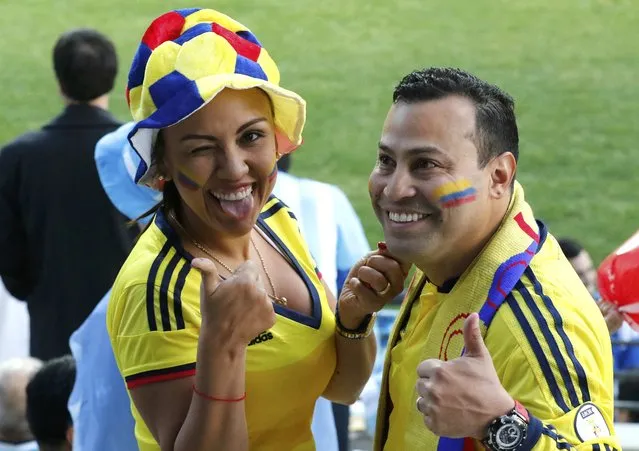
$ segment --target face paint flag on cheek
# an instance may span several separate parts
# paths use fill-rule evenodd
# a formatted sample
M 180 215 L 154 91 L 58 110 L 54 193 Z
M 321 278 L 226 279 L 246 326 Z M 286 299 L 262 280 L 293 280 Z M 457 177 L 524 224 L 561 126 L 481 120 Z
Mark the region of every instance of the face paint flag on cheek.
M 268 181 L 270 182 L 274 181 L 277 177 L 278 172 L 277 159 L 274 164 L 274 166 L 271 172 L 268 177 Z
M 467 179 L 461 179 L 454 181 L 444 183 L 434 190 L 434 194 L 438 199 L 442 208 L 449 208 L 475 201 L 477 196 L 477 191 Z
M 180 169 L 177 173 L 177 181 L 180 185 L 189 190 L 195 191 L 201 188 L 201 185 L 195 181 L 193 177 L 189 176 L 184 169 Z

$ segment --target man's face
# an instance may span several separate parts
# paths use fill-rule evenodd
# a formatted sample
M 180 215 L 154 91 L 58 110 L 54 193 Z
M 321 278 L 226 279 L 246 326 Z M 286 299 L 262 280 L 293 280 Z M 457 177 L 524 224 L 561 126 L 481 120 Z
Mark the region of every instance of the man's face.
M 583 249 L 578 255 L 569 261 L 586 287 L 594 297 L 597 293 L 597 274 L 592 260 L 588 252 Z
M 441 99 L 414 103 L 398 102 L 391 107 L 385 122 L 379 146 L 377 162 L 369 181 L 369 190 L 374 210 L 383 228 L 388 249 L 400 259 L 412 263 L 441 261 L 453 253 L 464 252 L 480 243 L 491 233 L 497 211 L 494 200 L 510 194 L 510 185 L 516 165 L 511 153 L 500 155 L 481 169 L 476 144 L 475 105 L 465 97 L 448 96 Z

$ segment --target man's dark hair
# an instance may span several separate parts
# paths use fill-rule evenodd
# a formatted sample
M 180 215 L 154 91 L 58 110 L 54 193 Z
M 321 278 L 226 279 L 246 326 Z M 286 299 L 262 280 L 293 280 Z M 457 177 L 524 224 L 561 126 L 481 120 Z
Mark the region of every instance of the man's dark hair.
M 436 100 L 453 95 L 466 97 L 474 103 L 476 108 L 476 134 L 474 138 L 478 151 L 479 164 L 482 168 L 493 158 L 506 152 L 511 152 L 517 161 L 519 150 L 519 143 L 518 130 L 514 110 L 514 101 L 509 95 L 497 87 L 486 82 L 460 69 L 448 68 L 428 68 L 415 71 L 404 77 L 396 87 L 393 94 L 393 102 L 413 103 L 418 102 Z
M 573 239 L 569 238 L 560 238 L 558 242 L 563 253 L 567 259 L 571 259 L 575 258 L 584 250 L 583 246 Z
M 58 447 L 66 442 L 67 429 L 72 425 L 72 420 L 67 407 L 68 401 L 75 382 L 76 370 L 75 362 L 72 356 L 69 355 L 48 361 L 34 376 L 27 386 L 27 418 L 31 432 L 42 449 Z
M 106 37 L 97 31 L 89 29 L 75 29 L 67 32 L 60 36 L 53 49 L 53 58 L 55 73 L 64 95 L 77 102 L 88 102 L 110 92 L 113 88 L 118 67 L 116 51 L 112 42 Z

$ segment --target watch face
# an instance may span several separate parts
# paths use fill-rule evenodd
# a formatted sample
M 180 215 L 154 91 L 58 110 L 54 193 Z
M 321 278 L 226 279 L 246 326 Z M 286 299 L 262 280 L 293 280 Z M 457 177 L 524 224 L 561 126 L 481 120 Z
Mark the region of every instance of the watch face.
M 499 449 L 514 449 L 519 445 L 523 438 L 523 432 L 521 428 L 516 424 L 511 423 L 502 425 L 497 431 L 495 435 L 495 441 Z

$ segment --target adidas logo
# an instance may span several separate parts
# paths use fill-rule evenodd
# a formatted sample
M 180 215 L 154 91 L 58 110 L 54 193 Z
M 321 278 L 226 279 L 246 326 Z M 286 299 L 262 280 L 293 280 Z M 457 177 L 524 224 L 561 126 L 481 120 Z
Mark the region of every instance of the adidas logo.
M 271 332 L 265 331 L 252 340 L 248 345 L 249 346 L 265 342 L 274 338 Z

